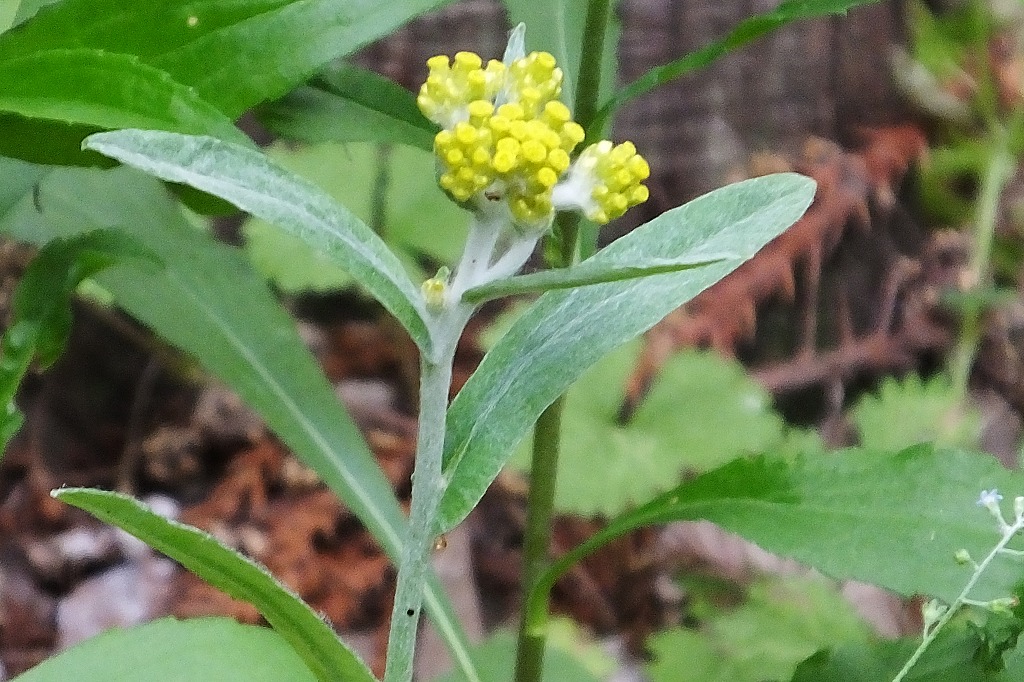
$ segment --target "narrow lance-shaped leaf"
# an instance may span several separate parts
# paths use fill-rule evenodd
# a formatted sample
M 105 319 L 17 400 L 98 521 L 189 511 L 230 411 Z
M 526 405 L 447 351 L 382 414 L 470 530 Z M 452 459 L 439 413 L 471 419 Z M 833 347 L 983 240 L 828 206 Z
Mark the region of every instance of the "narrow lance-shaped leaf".
M 308 85 L 297 88 L 281 99 L 257 109 L 257 114 L 263 124 L 279 135 L 311 143 L 330 141 L 339 142 L 373 141 L 408 145 L 431 151 L 437 126 L 425 118 L 418 108 L 413 93 L 385 77 L 350 64 L 344 64 L 321 74 Z
M 355 682 L 375 680 L 373 675 L 361 660 L 339 640 L 332 629 L 303 601 L 279 582 L 262 567 L 223 545 L 210 535 L 195 528 L 161 517 L 131 497 L 112 492 L 80 488 L 66 488 L 52 491 L 55 498 L 89 512 L 101 520 L 119 527 L 175 560 L 210 584 L 234 598 L 251 603 L 267 621 L 296 651 L 320 682 L 331 682 L 338 679 Z
M 698 268 L 735 258 L 734 254 L 724 254 L 718 257 L 706 256 L 697 259 L 691 258 L 674 259 L 657 257 L 635 262 L 607 263 L 588 260 L 575 267 L 546 270 L 503 279 L 467 290 L 462 300 L 477 303 L 506 296 L 536 293 L 552 290 L 576 288 L 583 286 L 634 279 Z
M 147 262 L 154 268 L 159 261 L 156 256 L 131 237 L 118 232 L 98 230 L 48 243 L 27 268 L 15 292 L 12 303 L 12 323 L 0 339 L 0 421 L 0 457 L 22 424 L 22 415 L 14 403 L 15 394 L 34 357 L 45 367 L 51 365 L 63 352 L 72 323 L 71 298 L 77 286 L 82 280 L 124 260 Z
M 791 461 L 763 456 L 735 461 L 695 479 L 612 521 L 606 528 L 556 562 L 541 581 L 549 586 L 573 563 L 610 541 L 640 527 L 680 520 L 708 520 L 751 541 L 767 551 L 795 559 L 833 578 L 867 581 L 904 595 L 925 594 L 951 603 L 971 576 L 971 568 L 957 563 L 954 556 L 962 547 L 980 562 L 1001 538 L 996 521 L 977 501 L 982 490 L 997 488 L 1010 498 L 1024 493 L 1024 475 L 1003 469 L 991 456 L 921 445 L 896 453 L 855 449 L 825 455 L 801 456 Z M 997 557 L 970 596 L 983 601 L 1012 594 L 1021 577 L 1020 562 Z
M 849 9 L 878 1 L 874 0 L 785 0 L 773 10 L 747 18 L 735 26 L 727 36 L 669 63 L 653 68 L 636 80 L 617 91 L 610 101 L 603 105 L 588 129 L 588 139 L 600 137 L 614 112 L 625 103 L 656 88 L 661 85 L 693 71 L 708 66 L 719 58 L 793 21 L 846 13 Z
M 647 330 L 671 311 L 729 273 L 800 217 L 812 200 L 815 185 L 811 179 L 788 173 L 756 178 L 722 188 L 664 214 L 619 239 L 591 259 L 592 263 L 617 263 L 657 258 L 701 260 L 732 252 L 736 256 L 702 268 L 546 293 L 529 308 L 490 352 L 450 406 L 445 449 L 445 474 L 449 482 L 438 519 L 438 531 L 450 529 L 468 514 L 542 411 L 605 353 Z
M 32 20 L 0 37 L 0 59 L 22 56 L 43 50 L 65 48 L 88 48 L 139 56 L 143 62 L 169 73 L 178 82 L 193 87 L 200 97 L 233 118 L 259 102 L 281 96 L 330 62 L 386 35 L 419 14 L 446 4 L 447 0 L 395 0 L 388 2 L 337 0 L 139 0 L 127 4 L 118 0 L 65 0 L 57 5 L 42 9 Z
M 431 344 L 426 312 L 420 291 L 410 281 L 398 259 L 368 226 L 314 185 L 274 164 L 261 152 L 206 137 L 195 137 L 155 131 L 124 130 L 90 136 L 85 143 L 86 147 L 168 181 L 183 183 L 227 200 L 242 209 L 296 235 L 352 275 L 402 323 L 420 348 L 429 355 Z
M 365 525 L 392 559 L 397 560 L 406 531 L 405 520 L 390 486 L 353 423 L 297 334 L 295 325 L 237 250 L 216 242 L 190 225 L 157 180 L 124 167 L 105 171 L 59 168 L 36 180 L 35 188 L 0 219 L 0 231 L 27 242 L 43 243 L 58 236 L 73 235 L 91 227 L 119 226 L 157 254 L 165 266 L 157 272 L 126 266 L 99 273 L 96 280 L 113 295 L 119 305 L 172 344 L 189 353 L 240 395 L 295 454 L 314 470 Z M 477 680 L 463 631 L 436 579 L 427 584 L 426 601 L 431 617 L 459 665 L 470 679 Z M 0 161 L 0 168 L 11 168 L 11 164 Z
M 37 140 L 45 138 L 53 122 L 77 126 L 82 136 L 97 129 L 133 127 L 172 130 L 177 132 L 214 135 L 242 144 L 249 144 L 248 140 L 223 113 L 199 98 L 191 88 L 176 82 L 165 72 L 141 62 L 137 57 L 91 49 L 57 49 L 0 60 L 0 110 L 7 118 L 42 119 L 34 130 L 21 130 L 18 139 L 5 135 L 0 147 L 5 153 L 26 158 L 34 157 Z M 76 83 L 74 88 L 67 87 L 69 82 Z
M 281 636 L 268 628 L 241 624 L 230 618 L 199 618 L 180 621 L 173 618 L 166 618 L 129 629 L 114 628 L 44 661 L 16 678 L 16 682 L 144 682 L 180 682 L 184 680 L 214 680 L 220 682 L 312 682 L 316 679 L 296 653 Z

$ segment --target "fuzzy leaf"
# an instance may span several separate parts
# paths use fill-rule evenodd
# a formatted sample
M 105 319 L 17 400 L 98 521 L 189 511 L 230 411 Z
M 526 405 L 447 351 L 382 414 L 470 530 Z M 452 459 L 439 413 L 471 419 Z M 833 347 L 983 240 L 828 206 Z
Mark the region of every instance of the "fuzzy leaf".
M 502 297 L 578 287 L 640 278 L 698 268 L 727 260 L 729 255 L 717 257 L 708 255 L 698 259 L 687 258 L 675 259 L 657 257 L 634 262 L 608 263 L 588 261 L 574 267 L 545 270 L 504 279 L 470 289 L 463 294 L 463 300 L 477 303 Z
M 569 387 L 585 370 L 609 351 L 644 332 L 667 314 L 733 270 L 800 217 L 814 196 L 814 182 L 792 173 L 766 176 L 724 187 L 664 214 L 628 234 L 593 257 L 592 262 L 611 263 L 659 257 L 677 259 L 732 253 L 737 256 L 699 269 L 547 293 L 540 297 L 487 355 L 450 407 L 445 457 L 445 474 L 449 482 L 437 522 L 440 532 L 451 528 L 469 513 L 542 411 Z
M 242 624 L 227 618 L 202 618 L 180 621 L 172 617 L 129 629 L 112 629 L 60 654 L 48 659 L 16 678 L 16 682 L 165 682 L 180 682 L 184 680 L 216 680 L 220 682 L 312 682 L 316 679 L 300 658 L 282 637 L 270 629 Z
M 119 226 L 160 256 L 165 267 L 157 273 L 127 266 L 99 274 L 97 281 L 113 295 L 118 304 L 172 344 L 192 355 L 239 394 L 294 453 L 314 470 L 365 525 L 393 560 L 398 558 L 407 525 L 389 484 L 356 428 L 297 334 L 295 325 L 236 249 L 220 244 L 192 226 L 156 180 L 126 167 L 111 170 L 57 169 L 37 181 L 38 191 L 23 197 L 8 213 L 0 217 L 0 232 L 36 244 L 96 227 Z M 434 622 L 461 668 L 472 671 L 464 635 L 436 579 L 427 584 L 426 603 Z
M 432 345 L 426 320 L 428 316 L 420 293 L 407 276 L 400 262 L 374 232 L 350 212 L 313 185 L 273 163 L 263 153 L 207 137 L 195 137 L 155 131 L 126 130 L 94 135 L 85 141 L 86 147 L 168 181 L 183 183 L 227 200 L 246 211 L 291 232 L 349 273 L 404 325 L 420 349 L 429 354 Z
M 424 260 L 451 265 L 458 260 L 468 230 L 469 214 L 450 201 L 438 187 L 435 178 L 433 155 L 414 148 L 360 143 L 339 144 L 327 143 L 302 148 L 276 143 L 266 151 L 273 161 L 311 181 L 365 222 L 372 225 L 381 237 L 403 262 L 415 281 L 431 276 L 418 264 Z M 339 289 L 353 281 L 340 267 L 326 261 L 303 241 L 278 227 L 259 219 L 249 219 L 243 226 L 247 251 L 258 269 L 285 292 Z
M 134 499 L 117 493 L 81 488 L 65 488 L 52 491 L 55 498 L 87 511 L 101 520 L 117 526 L 180 563 L 208 583 L 235 598 L 253 604 L 270 625 L 291 645 L 318 679 L 325 682 L 338 679 L 373 682 L 374 677 L 362 661 L 338 639 L 334 632 L 305 602 L 275 579 L 266 569 L 222 544 L 210 535 L 198 529 L 161 517 Z

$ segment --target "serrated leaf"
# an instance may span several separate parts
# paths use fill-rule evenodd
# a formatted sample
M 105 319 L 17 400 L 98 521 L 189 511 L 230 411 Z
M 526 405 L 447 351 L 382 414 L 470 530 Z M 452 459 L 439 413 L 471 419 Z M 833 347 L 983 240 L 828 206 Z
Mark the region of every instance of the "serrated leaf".
M 690 351 L 678 354 L 668 361 L 628 422 L 622 423 L 619 418 L 625 383 L 639 353 L 639 342 L 631 343 L 614 351 L 590 368 L 568 392 L 562 416 L 562 440 L 554 505 L 561 511 L 590 516 L 613 516 L 677 485 L 684 472 L 704 472 L 742 455 L 774 449 L 783 444 L 788 434 L 783 420 L 771 410 L 771 398 L 747 376 L 739 363 L 729 362 L 710 352 Z M 522 447 L 513 462 L 518 468 L 529 469 L 529 448 Z
M 308 85 L 297 88 L 281 99 L 260 108 L 257 113 L 261 122 L 278 135 L 310 143 L 329 142 L 383 142 L 408 145 L 432 152 L 437 126 L 425 118 L 418 108 L 413 94 L 398 84 L 376 73 L 348 64 L 344 64 L 322 73 Z
M 125 167 L 106 171 L 60 168 L 37 180 L 38 191 L 24 197 L 10 212 L 0 218 L 0 231 L 25 241 L 40 243 L 95 227 L 119 226 L 156 253 L 165 264 L 160 273 L 124 268 L 122 274 L 112 271 L 97 276 L 101 285 L 113 294 L 118 304 L 173 344 L 194 356 L 211 372 L 230 385 L 298 457 L 308 464 L 363 523 L 393 560 L 397 559 L 406 530 L 405 518 L 389 485 L 358 431 L 297 334 L 294 322 L 283 310 L 237 250 L 215 242 L 184 219 L 178 207 L 156 180 Z M 426 603 L 433 619 L 459 665 L 472 672 L 463 632 L 436 580 L 427 584 Z
M 889 377 L 883 380 L 875 394 L 864 394 L 850 412 L 864 447 L 882 450 L 897 450 L 922 442 L 933 442 L 943 445 L 967 447 L 977 446 L 980 437 L 981 421 L 979 411 L 964 400 L 953 387 L 948 375 L 938 374 L 925 381 L 914 373 L 901 380 Z
M 606 528 L 562 558 L 546 576 L 545 582 L 594 549 L 636 528 L 679 520 L 708 520 L 751 541 L 767 551 L 793 558 L 836 579 L 853 579 L 876 584 L 903 595 L 924 594 L 952 603 L 970 576 L 970 570 L 954 562 L 955 552 L 966 548 L 972 557 L 986 557 L 1000 537 L 990 513 L 976 504 L 981 490 L 997 488 L 1009 496 L 1024 494 L 1024 474 L 1006 471 L 991 456 L 922 445 L 896 453 L 857 449 L 785 459 L 762 456 L 737 460 L 699 477 L 612 521 Z M 1017 562 L 997 557 L 970 595 L 982 601 L 1011 594 L 1022 575 Z
M 373 224 L 379 235 L 399 257 L 414 278 L 425 279 L 428 275 L 419 264 L 423 259 L 451 265 L 457 261 L 468 230 L 469 214 L 459 208 L 445 196 L 436 184 L 433 155 L 417 149 L 358 143 L 342 144 L 329 143 L 308 147 L 275 144 L 266 151 L 272 160 L 314 183 L 368 224 Z M 247 250 L 259 270 L 283 290 L 290 292 L 337 289 L 353 281 L 342 269 L 327 262 L 303 242 L 263 220 L 249 219 L 243 226 Z
M 770 11 L 749 17 L 735 26 L 725 37 L 669 63 L 653 68 L 636 80 L 617 91 L 613 97 L 598 112 L 591 128 L 598 131 L 603 129 L 614 112 L 625 103 L 681 76 L 709 65 L 724 55 L 734 52 L 743 46 L 791 22 L 837 14 L 841 15 L 858 6 L 872 3 L 878 0 L 785 0 Z M 588 137 L 593 136 L 593 131 L 588 129 Z
M 422 295 L 406 274 L 400 262 L 375 233 L 354 215 L 316 187 L 273 163 L 261 152 L 206 137 L 195 137 L 155 131 L 126 130 L 93 135 L 84 142 L 86 147 L 168 181 L 183 183 L 227 200 L 244 210 L 289 231 L 348 272 L 403 324 L 419 347 L 429 355 L 432 347 Z
M 14 294 L 11 307 L 12 323 L 0 339 L 0 450 L 0 457 L 24 420 L 14 403 L 15 394 L 32 361 L 36 356 L 43 367 L 53 364 L 63 351 L 72 325 L 71 298 L 80 281 L 124 260 L 143 260 L 153 265 L 160 261 L 137 241 L 121 233 L 103 229 L 48 243 L 27 268 Z
M 438 518 L 439 531 L 450 529 L 468 514 L 540 414 L 589 367 L 609 351 L 642 333 L 671 311 L 729 273 L 799 218 L 813 198 L 814 182 L 796 174 L 776 174 L 738 183 L 715 191 L 664 214 L 628 234 L 593 257 L 594 262 L 618 262 L 656 257 L 698 259 L 707 254 L 735 253 L 736 257 L 699 269 L 548 293 L 540 297 L 488 354 L 450 406 L 446 441 L 445 474 L 449 482 Z
M 652 682 L 755 682 L 789 678 L 799 663 L 823 646 L 869 641 L 869 631 L 848 602 L 839 595 L 834 585 L 820 577 L 791 577 L 760 578 L 750 587 L 745 603 L 731 609 L 716 608 L 712 615 L 697 628 L 673 628 L 656 634 L 647 643 L 654 660 L 646 668 Z
M 53 127 L 68 129 L 72 126 L 83 136 L 95 130 L 130 127 L 162 129 L 180 132 L 213 135 L 241 144 L 249 144 L 248 138 L 232 124 L 231 120 L 211 105 L 201 100 L 191 88 L 176 82 L 166 73 L 139 61 L 137 57 L 90 49 L 79 48 L 48 50 L 0 60 L 0 112 L 29 119 L 43 119 L 22 124 L 36 127 L 21 131 L 17 138 L 7 135 L 0 138 L 0 152 L 32 160 L 37 156 L 35 141 L 45 139 Z
M 312 682 L 316 679 L 299 657 L 283 638 L 270 629 L 240 624 L 228 618 L 203 618 L 180 621 L 173 618 L 167 618 L 127 630 L 113 629 L 49 659 L 16 678 L 16 682 L 155 682 L 183 682 L 187 680 L 216 680 L 222 682 Z
M 210 584 L 234 598 L 251 603 L 274 629 L 289 643 L 319 680 L 326 682 L 338 679 L 372 682 L 375 678 L 361 660 L 338 639 L 334 632 L 305 602 L 275 579 L 266 569 L 223 545 L 209 534 L 181 523 L 163 518 L 132 498 L 117 493 L 80 488 L 66 488 L 53 491 L 53 497 L 87 511 L 101 520 L 117 526 L 175 560 Z

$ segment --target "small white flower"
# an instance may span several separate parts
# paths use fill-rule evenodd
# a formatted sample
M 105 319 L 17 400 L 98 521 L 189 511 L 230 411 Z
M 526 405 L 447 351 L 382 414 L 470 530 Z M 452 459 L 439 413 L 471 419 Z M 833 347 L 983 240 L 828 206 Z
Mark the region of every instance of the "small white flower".
M 1003 500 L 1003 496 L 999 494 L 997 489 L 993 489 L 991 490 L 984 490 L 982 491 L 976 504 L 982 507 L 991 508 L 993 505 L 998 506 L 999 501 Z

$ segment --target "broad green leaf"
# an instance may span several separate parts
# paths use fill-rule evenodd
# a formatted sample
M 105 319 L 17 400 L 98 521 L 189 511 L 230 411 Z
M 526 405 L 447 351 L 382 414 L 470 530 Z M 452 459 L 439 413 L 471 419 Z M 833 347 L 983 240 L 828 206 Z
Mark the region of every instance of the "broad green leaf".
M 598 134 L 606 125 L 613 113 L 625 103 L 656 88 L 661 85 L 693 71 L 708 66 L 719 58 L 791 22 L 831 15 L 844 15 L 851 9 L 861 5 L 870 4 L 878 0 L 785 0 L 771 11 L 749 17 L 738 24 L 725 37 L 669 63 L 653 68 L 642 76 L 618 91 L 601 109 L 588 130 L 588 137 Z
M 298 336 L 295 325 L 237 250 L 217 243 L 191 225 L 157 181 L 126 167 L 111 170 L 57 169 L 38 181 L 38 192 L 24 197 L 13 210 L 0 218 L 0 231 L 22 240 L 38 243 L 97 227 L 120 226 L 159 256 L 165 265 L 159 273 L 125 266 L 99 274 L 97 281 L 115 296 L 116 302 L 171 343 L 189 353 L 238 392 L 292 451 L 313 469 L 366 526 L 392 559 L 397 559 L 406 531 L 405 519 L 391 489 L 359 433 Z M 434 580 L 427 587 L 426 602 L 436 625 L 462 669 L 473 671 L 463 633 L 441 589 Z
M 593 0 L 551 0 L 547 2 L 537 2 L 530 0 L 503 0 L 510 22 L 514 26 L 523 22 L 526 26 L 526 51 L 547 51 L 553 55 L 563 72 L 562 99 L 572 105 L 576 96 L 582 56 L 583 36 L 588 6 Z M 621 29 L 616 10 L 617 0 L 599 0 L 609 3 L 607 28 L 602 42 L 601 65 L 600 71 L 602 79 L 598 93 L 599 100 L 603 100 L 613 91 L 616 84 L 617 64 L 617 51 Z
M 158 259 L 134 239 L 118 232 L 98 230 L 51 242 L 45 246 L 27 268 L 14 294 L 11 307 L 12 323 L 0 339 L 0 411 L 0 457 L 4 452 L 10 440 L 21 426 L 23 419 L 14 402 L 15 394 L 33 359 L 37 357 L 43 367 L 51 365 L 63 353 L 72 323 L 71 297 L 81 281 L 123 260 L 144 260 L 154 266 Z
M 463 296 L 463 300 L 476 303 L 507 296 L 544 292 L 550 290 L 567 289 L 590 285 L 634 279 L 698 268 L 727 260 L 731 255 L 716 257 L 709 254 L 698 259 L 688 258 L 675 259 L 655 257 L 640 261 L 615 263 L 586 261 L 575 267 L 546 270 L 508 278 L 470 289 Z
M 922 442 L 932 442 L 948 446 L 977 447 L 980 438 L 981 418 L 976 408 L 954 389 L 947 375 L 939 374 L 926 380 L 914 373 L 900 380 L 890 377 L 882 381 L 876 392 L 863 395 L 851 410 L 851 415 L 858 431 L 860 444 L 868 448 L 883 450 L 897 450 Z M 899 419 L 893 419 L 893 415 L 899 415 Z
M 747 376 L 742 366 L 709 352 L 689 351 L 674 355 L 661 370 L 647 394 L 624 424 L 620 418 L 625 382 L 636 364 L 641 342 L 634 341 L 612 351 L 587 371 L 568 391 L 562 415 L 562 438 L 555 498 L 557 510 L 585 515 L 612 517 L 677 485 L 684 473 L 702 473 L 743 455 L 785 448 L 792 432 L 771 408 L 771 397 Z M 530 464 L 530 451 L 524 442 L 513 459 L 512 465 L 528 471 Z
M 976 504 L 981 490 L 997 488 L 1008 497 L 1024 494 L 1024 474 L 1006 471 L 991 456 L 922 445 L 896 453 L 855 449 L 786 459 L 762 456 L 738 460 L 699 477 L 612 521 L 606 528 L 562 558 L 543 579 L 545 584 L 582 556 L 636 528 L 679 520 L 708 520 L 751 541 L 766 550 L 804 563 L 831 577 L 873 583 L 903 595 L 926 594 L 951 603 L 970 577 L 970 568 L 954 562 L 954 554 L 963 547 L 980 562 L 999 540 L 999 532 L 990 512 Z M 997 557 L 970 596 L 983 601 L 1012 594 L 1024 573 L 1018 562 Z
M 865 642 L 843 644 L 832 649 L 820 651 L 800 664 L 791 678 L 791 682 L 876 682 L 893 680 L 917 647 L 919 639 L 907 639 L 891 641 Z M 907 675 L 904 682 L 1009 682 L 1020 678 L 986 673 L 974 658 L 982 644 L 977 632 L 961 623 L 954 622 L 942 632 Z
M 270 625 L 287 641 L 321 682 L 341 679 L 354 682 L 375 680 L 373 675 L 361 660 L 340 641 L 332 629 L 305 602 L 275 579 L 266 569 L 222 544 L 209 534 L 187 525 L 163 518 L 133 498 L 113 492 L 80 488 L 67 488 L 52 491 L 55 498 L 89 512 L 101 520 L 119 527 L 175 560 L 210 584 L 234 598 L 253 604 Z
M 266 152 L 274 162 L 314 183 L 374 229 L 401 260 L 415 282 L 432 276 L 437 267 L 425 272 L 423 262 L 454 265 L 460 255 L 468 231 L 469 213 L 459 208 L 441 191 L 436 182 L 434 155 L 411 147 L 356 143 L 326 143 L 308 147 L 280 143 L 271 146 Z M 263 220 L 249 219 L 243 226 L 247 251 L 258 269 L 285 292 L 338 289 L 352 282 L 352 278 L 339 267 L 328 262 L 300 239 Z
M 173 81 L 169 75 L 128 55 L 106 53 L 100 50 L 79 48 L 51 50 L 0 60 L 0 112 L 29 119 L 38 119 L 29 130 L 21 130 L 17 138 L 7 135 L 0 139 L 0 152 L 31 159 L 36 153 L 33 147 L 53 129 L 64 130 L 71 124 L 83 135 L 96 129 L 133 127 L 171 130 L 179 132 L 215 135 L 242 144 L 248 144 L 248 138 L 222 113 L 199 98 L 191 88 Z
M 437 126 L 425 118 L 419 110 L 413 93 L 381 75 L 349 64 L 344 64 L 320 74 L 309 85 L 297 88 L 281 99 L 260 108 L 257 113 L 262 123 L 274 132 L 285 137 L 311 143 L 364 141 L 403 144 L 431 151 Z
M 112 629 L 49 659 L 16 678 L 17 682 L 190 682 L 200 680 L 227 682 L 311 682 L 316 679 L 296 653 L 282 637 L 270 629 L 242 624 L 226 618 L 202 618 L 182 621 L 166 618 L 130 629 Z
M 609 679 L 616 666 L 614 659 L 597 644 L 586 640 L 586 636 L 573 621 L 562 618 L 552 618 L 547 625 L 547 638 L 543 664 L 542 679 L 552 682 L 598 682 Z M 511 682 L 515 665 L 516 651 L 516 638 L 514 632 L 507 630 L 499 630 L 472 650 L 483 682 Z M 434 682 L 465 682 L 466 678 L 457 670 Z
M 569 387 L 593 363 L 614 348 L 646 331 L 667 314 L 733 270 L 800 217 L 812 200 L 815 185 L 810 179 L 794 174 L 777 174 L 745 181 L 715 191 L 659 216 L 607 247 L 590 260 L 596 263 L 613 263 L 658 257 L 696 260 L 732 252 L 736 257 L 698 269 L 546 293 L 528 310 L 490 352 L 450 406 L 445 457 L 445 474 L 449 482 L 438 518 L 439 531 L 450 529 L 468 514 L 542 411 Z
M 195 89 L 199 96 L 233 119 L 259 102 L 282 96 L 330 62 L 388 34 L 417 15 L 445 4 L 448 0 L 397 0 L 390 2 L 367 0 L 140 0 L 126 4 L 118 0 L 67 0 L 41 10 L 32 20 L 0 37 L 0 60 L 44 50 L 67 48 L 87 48 L 138 56 L 145 63 L 169 73 L 174 80 Z
M 432 346 L 427 323 L 428 315 L 420 292 L 407 276 L 400 262 L 375 233 L 355 216 L 316 187 L 273 163 L 261 152 L 206 137 L 195 137 L 155 131 L 125 130 L 91 136 L 85 143 L 86 147 L 168 181 L 183 183 L 227 200 L 244 210 L 296 235 L 348 272 L 403 324 L 419 347 L 429 354 Z
M 799 663 L 819 649 L 826 646 L 869 641 L 869 629 L 859 618 L 850 603 L 841 596 L 833 583 L 820 577 L 789 577 L 760 578 L 750 588 L 745 601 L 735 608 L 723 608 L 719 605 L 695 605 L 710 611 L 697 628 L 673 628 L 656 634 L 647 643 L 654 660 L 647 667 L 651 682 L 756 682 L 789 678 Z

